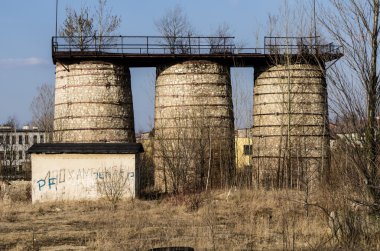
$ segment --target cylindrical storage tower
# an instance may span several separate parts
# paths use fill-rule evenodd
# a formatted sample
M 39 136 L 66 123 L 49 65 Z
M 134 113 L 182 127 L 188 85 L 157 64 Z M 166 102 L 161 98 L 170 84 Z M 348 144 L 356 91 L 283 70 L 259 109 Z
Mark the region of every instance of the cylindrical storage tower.
M 209 61 L 187 61 L 182 63 L 175 64 L 157 69 L 155 108 L 155 123 L 154 127 L 155 133 L 154 153 L 155 171 L 155 186 L 163 191 L 176 192 L 186 192 L 206 189 L 206 187 L 222 187 L 231 183 L 235 173 L 234 152 L 234 124 L 229 67 Z
M 86 61 L 84 62 L 66 64 L 56 63 L 56 70 L 55 110 L 54 123 L 54 142 L 86 143 L 105 142 L 135 142 L 134 122 L 131 85 L 129 68 L 125 66 L 103 62 L 94 62 Z
M 293 64 L 289 65 L 279 65 L 256 71 L 255 73 L 254 101 L 253 154 L 253 181 L 257 186 L 266 188 L 275 187 L 303 188 L 318 181 L 328 168 L 328 149 L 329 140 L 326 83 L 323 66 L 310 64 Z

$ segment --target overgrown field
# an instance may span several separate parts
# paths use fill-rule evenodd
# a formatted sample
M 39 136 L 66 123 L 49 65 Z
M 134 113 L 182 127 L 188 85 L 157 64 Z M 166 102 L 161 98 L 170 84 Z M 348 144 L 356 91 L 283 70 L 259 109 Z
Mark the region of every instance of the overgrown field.
M 166 197 L 152 200 L 137 200 L 122 201 L 114 211 L 108 201 L 91 201 L 32 204 L 24 201 L 9 202 L 0 202 L 0 250 L 73 250 L 77 249 L 100 250 L 145 250 L 156 247 L 179 246 L 188 246 L 200 250 L 352 250 L 376 250 L 380 248 L 379 219 L 355 209 L 335 211 L 338 217 L 328 213 L 340 204 L 330 200 L 335 205 L 331 206 L 320 204 L 305 206 L 305 196 L 303 192 L 295 191 L 261 191 L 232 189 L 228 191 L 216 191 L 194 195 Z

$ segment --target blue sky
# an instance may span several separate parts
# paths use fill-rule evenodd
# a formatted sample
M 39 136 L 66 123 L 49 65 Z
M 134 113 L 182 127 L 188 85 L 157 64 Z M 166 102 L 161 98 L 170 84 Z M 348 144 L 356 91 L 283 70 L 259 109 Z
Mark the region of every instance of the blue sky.
M 55 0 L 2 0 L 0 11 L 0 29 L 2 34 L 0 41 L 0 123 L 4 122 L 10 116 L 15 116 L 21 124 L 31 121 L 30 104 L 36 93 L 37 87 L 43 83 L 54 84 L 55 72 L 55 67 L 51 59 L 51 38 L 55 33 Z M 222 23 L 228 23 L 237 41 L 244 41 L 246 46 L 254 46 L 255 34 L 258 29 L 265 30 L 262 26 L 266 23 L 268 14 L 277 11 L 283 0 L 158 0 L 108 0 L 108 6 L 123 20 L 118 33 L 125 35 L 158 35 L 154 22 L 165 14 L 167 10 L 179 5 L 185 13 L 198 34 L 206 35 L 211 33 L 213 29 Z M 148 131 L 152 125 L 154 99 L 154 85 L 155 69 L 131 69 L 135 116 L 136 131 Z M 65 17 L 65 7 L 78 8 L 82 5 L 94 6 L 97 0 L 59 0 L 58 25 L 62 24 Z M 252 93 L 252 69 L 234 69 L 232 79 L 241 79 L 240 87 L 244 89 L 246 93 Z

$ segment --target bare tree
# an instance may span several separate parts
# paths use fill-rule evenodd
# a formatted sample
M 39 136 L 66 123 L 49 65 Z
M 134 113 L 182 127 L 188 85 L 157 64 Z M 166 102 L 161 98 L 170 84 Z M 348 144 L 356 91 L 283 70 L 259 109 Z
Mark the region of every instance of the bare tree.
M 312 11 L 313 3 L 312 5 L 313 0 L 284 0 L 281 5 L 275 13 L 268 15 L 267 24 L 267 34 L 270 36 L 286 36 L 293 37 L 318 36 L 322 35 L 319 30 L 315 30 L 315 22 Z
M 379 126 L 376 121 L 379 114 L 380 94 L 379 69 L 378 61 L 379 55 L 379 47 L 378 42 L 380 38 L 379 34 L 380 26 L 379 22 L 380 10 L 379 0 L 353 1 L 331 0 L 328 5 L 324 7 L 324 15 L 320 20 L 330 35 L 344 47 L 345 56 L 340 65 L 333 67 L 331 81 L 335 90 L 335 97 L 339 99 L 339 103 L 334 107 L 338 116 L 351 114 L 355 116 L 346 116 L 349 122 L 350 132 L 343 133 L 346 151 L 349 151 L 348 157 L 358 172 L 361 186 L 368 195 L 355 199 L 368 206 L 375 212 L 380 213 L 379 143 Z
M 210 49 L 210 53 L 220 53 L 231 52 L 234 48 L 231 29 L 227 23 L 223 23 L 218 26 L 211 38 L 209 38 Z
M 33 99 L 31 104 L 30 109 L 32 113 L 32 124 L 37 127 L 41 131 L 45 132 L 50 136 L 45 140 L 51 140 L 52 138 L 50 134 L 53 132 L 54 116 L 54 91 L 55 93 L 54 85 L 43 84 L 36 89 L 38 90 L 37 94 Z
M 80 11 L 78 12 L 74 9 L 68 7 L 66 10 L 66 18 L 61 28 L 60 32 L 60 36 L 65 37 L 66 42 L 68 42 L 71 46 L 75 46 L 81 51 L 88 49 L 89 44 L 92 40 L 91 36 L 95 35 L 94 34 L 93 22 L 93 18 L 91 17 L 90 12 L 88 7 L 81 7 Z
M 214 121 L 206 116 L 210 112 L 205 109 L 194 109 L 185 113 L 178 111 L 174 112 L 173 116 L 180 119 L 173 120 L 170 124 L 170 131 L 161 128 L 155 131 L 155 140 L 154 149 L 156 178 L 155 179 L 156 185 L 166 192 L 181 193 L 190 193 L 202 191 L 217 187 L 221 188 L 225 188 L 233 183 L 233 178 L 235 174 L 233 170 L 234 164 L 230 162 L 234 160 L 234 145 L 229 145 L 230 142 L 224 138 L 228 132 L 220 130 L 223 126 L 220 122 Z M 169 125 L 168 121 L 161 121 L 166 127 Z M 217 138 L 215 131 L 221 132 Z
M 114 211 L 117 207 L 117 205 L 127 193 L 133 197 L 134 195 L 130 188 L 128 172 L 127 174 L 123 169 L 121 165 L 120 167 L 105 168 L 102 170 L 102 174 L 101 178 L 97 182 L 97 190 L 100 195 L 104 196 L 106 200 L 107 200 L 111 203 L 111 207 Z
M 181 120 L 175 120 L 172 129 L 164 135 L 162 130 L 155 130 L 155 138 L 156 176 L 157 185 L 163 187 L 165 192 L 172 192 L 176 194 L 181 193 L 186 193 L 200 191 L 205 188 L 209 168 L 209 161 L 211 161 L 209 139 L 210 129 L 202 119 L 192 122 L 193 114 L 185 116 L 176 111 L 175 117 L 181 117 Z M 189 129 L 185 127 L 194 127 Z
M 20 124 L 18 120 L 15 116 L 9 116 L 5 123 L 2 124 L 2 126 L 6 126 L 11 128 L 12 130 L 16 130 L 19 126 Z
M 113 39 L 107 36 L 112 36 L 115 31 L 120 27 L 121 19 L 118 15 L 112 15 L 111 9 L 107 8 L 107 0 L 98 0 L 98 4 L 95 9 L 95 13 L 93 14 L 88 7 L 82 7 L 78 13 L 75 9 L 69 8 L 66 9 L 66 18 L 61 28 L 60 35 L 65 37 L 66 41 L 73 46 L 83 51 L 87 49 L 92 45 L 96 45 L 96 49 L 100 50 L 104 48 L 105 44 L 110 43 Z
M 183 37 L 190 37 L 194 35 L 194 32 L 192 27 L 188 20 L 187 16 L 183 12 L 182 8 L 177 5 L 174 8 L 167 11 L 164 16 L 155 22 L 155 25 L 160 34 L 164 37 L 164 43 L 169 47 L 170 53 L 174 54 L 174 53 L 178 52 L 183 53 L 187 51 L 189 44 L 190 40 Z
M 95 11 L 95 14 L 94 18 L 96 26 L 96 33 L 95 35 L 99 37 L 97 44 L 98 45 L 100 49 L 106 44 L 112 42 L 112 38 L 106 37 L 113 35 L 114 32 L 119 28 L 121 23 L 121 19 L 120 17 L 116 15 L 112 15 L 112 10 L 108 8 L 107 7 L 107 0 L 98 0 L 98 5 Z

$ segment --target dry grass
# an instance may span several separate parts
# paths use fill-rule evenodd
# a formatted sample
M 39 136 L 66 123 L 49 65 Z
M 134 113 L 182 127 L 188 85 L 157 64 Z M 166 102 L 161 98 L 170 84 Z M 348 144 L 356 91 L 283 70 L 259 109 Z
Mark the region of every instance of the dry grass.
M 168 197 L 158 200 L 147 201 L 139 200 L 121 202 L 116 210 L 111 210 L 109 204 L 105 201 L 62 202 L 52 203 L 34 204 L 19 202 L 4 203 L 0 204 L 0 249 L 27 250 L 47 250 L 54 248 L 69 249 L 86 247 L 91 250 L 146 250 L 150 248 L 166 246 L 189 246 L 197 249 L 228 250 L 337 250 L 340 245 L 328 227 L 328 220 L 321 210 L 315 207 L 310 208 L 308 217 L 304 206 L 300 203 L 303 193 L 294 191 L 215 191 L 210 194 L 202 194 L 187 196 Z

